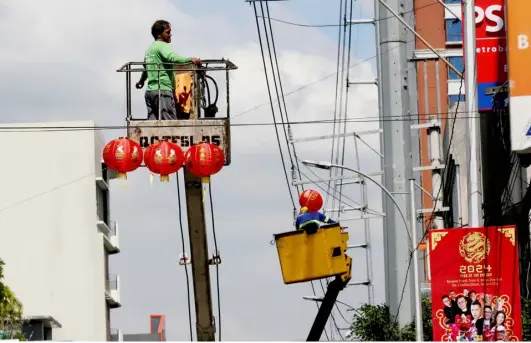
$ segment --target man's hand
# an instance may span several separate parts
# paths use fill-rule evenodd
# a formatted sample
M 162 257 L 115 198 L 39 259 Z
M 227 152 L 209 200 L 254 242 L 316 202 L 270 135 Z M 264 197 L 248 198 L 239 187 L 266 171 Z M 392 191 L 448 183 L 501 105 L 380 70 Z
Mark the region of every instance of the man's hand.
M 190 58 L 192 62 L 193 63 L 197 65 L 201 65 L 201 60 L 198 58 L 193 57 L 191 58 Z
M 136 88 L 139 89 L 143 88 L 144 85 L 144 81 L 141 80 L 136 83 Z

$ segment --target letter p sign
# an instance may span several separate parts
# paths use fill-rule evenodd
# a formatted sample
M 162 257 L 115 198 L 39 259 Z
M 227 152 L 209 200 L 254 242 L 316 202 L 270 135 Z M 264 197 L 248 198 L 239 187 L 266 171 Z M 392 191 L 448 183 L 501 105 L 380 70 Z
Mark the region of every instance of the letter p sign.
M 527 35 L 523 34 L 519 34 L 517 38 L 518 44 L 518 48 L 519 50 L 523 50 L 529 48 L 529 40 Z

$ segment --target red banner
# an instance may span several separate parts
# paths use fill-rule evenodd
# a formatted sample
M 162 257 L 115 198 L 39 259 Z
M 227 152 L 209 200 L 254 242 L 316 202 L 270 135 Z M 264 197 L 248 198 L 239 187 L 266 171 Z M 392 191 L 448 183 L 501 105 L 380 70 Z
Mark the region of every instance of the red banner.
M 522 341 L 522 331 L 520 300 L 518 250 L 515 226 L 505 226 L 503 227 L 471 228 L 460 228 L 433 230 L 429 232 L 429 248 L 431 279 L 433 334 L 434 341 Z

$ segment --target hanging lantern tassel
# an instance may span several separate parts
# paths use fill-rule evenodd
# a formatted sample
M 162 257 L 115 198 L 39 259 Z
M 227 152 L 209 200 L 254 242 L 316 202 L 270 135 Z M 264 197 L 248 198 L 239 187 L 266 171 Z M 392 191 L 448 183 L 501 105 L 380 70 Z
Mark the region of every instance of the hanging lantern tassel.
M 169 175 L 160 175 L 160 182 L 170 182 Z
M 127 175 L 126 173 L 118 172 L 117 171 L 116 178 L 118 179 L 127 180 Z
M 126 183 L 124 182 L 120 183 L 122 184 L 122 188 L 125 189 L 126 189 Z
M 154 179 L 153 173 L 150 173 L 149 180 L 150 180 L 150 184 L 152 187 Z
M 205 176 L 207 177 L 201 177 L 201 180 L 203 188 L 203 203 L 205 202 L 206 194 L 206 190 L 209 184 L 210 184 L 210 176 Z

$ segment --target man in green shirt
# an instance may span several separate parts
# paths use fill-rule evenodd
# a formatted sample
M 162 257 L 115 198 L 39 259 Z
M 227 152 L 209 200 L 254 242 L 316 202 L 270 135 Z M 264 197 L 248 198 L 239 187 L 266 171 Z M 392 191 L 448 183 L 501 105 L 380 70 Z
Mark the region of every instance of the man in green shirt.
M 197 65 L 201 65 L 201 60 L 197 58 L 180 56 L 173 52 L 169 44 L 171 41 L 171 26 L 168 21 L 158 20 L 152 25 L 151 32 L 155 40 L 147 49 L 145 53 L 144 62 L 145 71 L 142 73 L 141 78 L 136 84 L 137 89 L 142 89 L 147 79 L 147 88 L 145 94 L 145 99 L 148 112 L 148 120 L 158 120 L 160 111 L 160 120 L 177 120 L 177 113 L 174 92 L 175 79 L 173 68 L 173 64 L 180 64 L 193 63 Z

